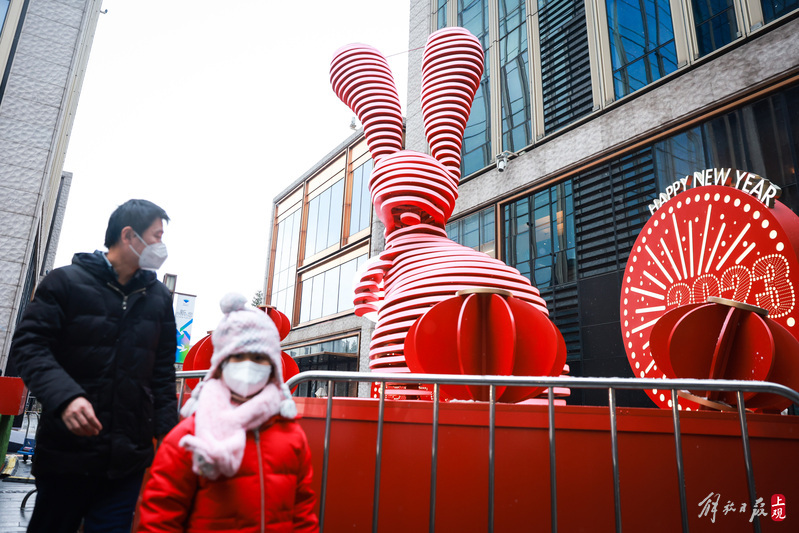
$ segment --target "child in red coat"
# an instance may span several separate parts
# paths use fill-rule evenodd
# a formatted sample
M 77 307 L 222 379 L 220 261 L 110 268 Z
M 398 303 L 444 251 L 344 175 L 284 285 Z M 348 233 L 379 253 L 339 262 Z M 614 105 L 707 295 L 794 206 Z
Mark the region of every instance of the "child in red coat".
M 205 380 L 194 392 L 181 413 L 187 417 L 169 433 L 158 450 L 142 497 L 138 532 L 202 531 L 271 532 L 298 531 L 309 532 L 318 531 L 318 522 L 314 511 L 315 497 L 311 489 L 312 472 L 309 447 L 303 430 L 295 420 L 296 407 L 282 379 L 281 354 L 278 331 L 265 313 L 246 307 L 246 297 L 231 293 L 222 299 L 221 306 L 225 316 L 211 336 L 214 348 L 211 365 Z

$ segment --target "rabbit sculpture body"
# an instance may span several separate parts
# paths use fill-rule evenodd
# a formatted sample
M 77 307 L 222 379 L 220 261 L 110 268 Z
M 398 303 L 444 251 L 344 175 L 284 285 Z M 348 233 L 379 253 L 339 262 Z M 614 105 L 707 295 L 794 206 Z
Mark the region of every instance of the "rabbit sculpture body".
M 460 175 L 461 145 L 472 102 L 483 71 L 483 50 L 478 40 L 464 28 L 452 27 L 435 32 L 428 39 L 423 62 L 422 105 L 426 136 L 432 155 L 402 149 L 402 116 L 398 94 L 385 57 L 371 46 L 359 44 L 349 45 L 338 50 L 331 64 L 330 79 L 335 93 L 358 115 L 375 165 L 368 185 L 376 213 L 385 226 L 386 247 L 379 257 L 370 261 L 366 270 L 355 283 L 355 315 L 377 312 L 377 320 L 370 347 L 370 369 L 392 372 L 408 372 L 404 344 L 410 327 L 433 306 L 453 296 L 460 290 L 478 287 L 504 290 L 548 316 L 547 307 L 538 290 L 515 269 L 483 253 L 456 243 L 448 238 L 444 228 L 454 209 Z

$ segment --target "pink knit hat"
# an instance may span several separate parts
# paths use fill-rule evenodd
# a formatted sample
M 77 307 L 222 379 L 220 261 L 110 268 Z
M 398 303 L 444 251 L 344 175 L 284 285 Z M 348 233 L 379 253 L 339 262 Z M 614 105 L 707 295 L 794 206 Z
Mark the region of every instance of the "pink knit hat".
M 225 314 L 212 334 L 213 352 L 209 374 L 212 375 L 230 355 L 250 353 L 267 355 L 272 362 L 275 377 L 282 383 L 282 368 L 280 338 L 276 327 L 267 314 L 262 311 L 247 306 L 247 300 L 242 294 L 230 293 L 223 297 L 220 303 L 221 310 Z
M 265 312 L 247 306 L 247 300 L 242 294 L 230 293 L 221 298 L 220 306 L 224 316 L 212 334 L 214 352 L 211 358 L 211 365 L 203 381 L 192 391 L 192 396 L 183 406 L 180 413 L 186 418 L 195 410 L 203 388 L 209 380 L 216 380 L 217 371 L 229 357 L 236 354 L 251 353 L 268 355 L 272 363 L 272 376 L 269 384 L 274 383 L 283 399 L 278 408 L 280 413 L 284 418 L 295 418 L 296 408 L 291 396 L 291 392 L 284 382 L 282 371 L 282 354 L 279 334 L 272 320 Z M 257 397 L 267 395 L 270 384 Z M 250 406 L 259 404 L 250 400 Z

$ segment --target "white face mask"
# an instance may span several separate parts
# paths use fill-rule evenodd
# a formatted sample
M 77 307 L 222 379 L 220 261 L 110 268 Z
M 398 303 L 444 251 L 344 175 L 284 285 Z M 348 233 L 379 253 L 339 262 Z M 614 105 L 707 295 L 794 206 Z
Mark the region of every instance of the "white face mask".
M 135 233 L 136 236 L 145 246 L 144 250 L 140 254 L 130 245 L 131 250 L 139 257 L 139 268 L 146 270 L 158 270 L 163 264 L 167 258 L 168 255 L 166 245 L 161 242 L 150 244 L 146 243 L 138 233 Z
M 230 390 L 242 397 L 247 398 L 263 389 L 271 376 L 272 366 L 260 364 L 247 360 L 239 362 L 229 362 L 222 368 L 222 378 L 224 382 Z

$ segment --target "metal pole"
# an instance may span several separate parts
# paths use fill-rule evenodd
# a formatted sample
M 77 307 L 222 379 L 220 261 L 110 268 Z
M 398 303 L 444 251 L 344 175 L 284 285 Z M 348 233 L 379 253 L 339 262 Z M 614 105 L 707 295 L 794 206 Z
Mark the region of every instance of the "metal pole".
M 181 380 L 179 392 L 178 403 L 177 408 L 179 414 L 182 406 L 185 390 L 185 378 L 181 378 Z
M 748 490 L 753 513 L 755 513 L 756 496 L 756 491 L 751 454 L 745 410 L 743 391 L 739 390 L 737 394 L 738 411 L 741 428 L 744 455 L 748 486 Z M 760 533 L 761 529 L 759 519 L 759 517 L 756 513 L 753 520 L 754 532 Z
M 488 532 L 492 533 L 494 529 L 494 465 L 495 459 L 494 455 L 495 451 L 495 416 L 496 386 L 492 384 L 490 388 L 489 419 L 489 453 L 488 506 Z
M 381 386 L 381 391 L 379 403 L 378 428 L 377 435 L 375 473 L 373 503 L 373 520 L 372 529 L 373 533 L 377 533 L 378 529 L 379 503 L 380 481 L 381 471 L 382 443 L 386 384 L 384 381 Z
M 551 515 L 552 532 L 557 533 L 557 483 L 556 460 L 555 433 L 554 406 L 554 387 L 548 387 L 548 407 L 549 429 L 550 472 Z
M 333 397 L 332 393 L 333 381 L 332 379 L 328 381 L 328 393 L 326 413 L 323 461 L 322 475 L 320 493 L 320 512 L 319 519 L 320 533 L 324 532 L 324 523 L 326 496 L 326 489 L 328 474 L 330 443 L 330 436 L 332 416 L 332 401 Z
M 681 511 L 682 527 L 684 533 L 688 533 L 689 531 L 685 485 L 683 456 L 682 455 L 681 434 L 678 403 L 678 397 L 676 389 L 672 389 L 671 391 L 673 422 L 674 426 L 675 443 L 678 479 Z
M 435 528 L 436 487 L 437 483 L 437 457 L 438 437 L 440 384 L 434 384 L 433 396 L 434 406 L 433 415 L 432 438 L 431 478 L 430 493 L 429 528 L 429 533 L 433 533 Z
M 614 494 L 616 529 L 618 533 L 622 531 L 621 513 L 620 486 L 618 459 L 618 443 L 616 411 L 616 404 L 615 389 L 609 387 L 609 404 L 611 427 L 612 461 L 613 469 Z

